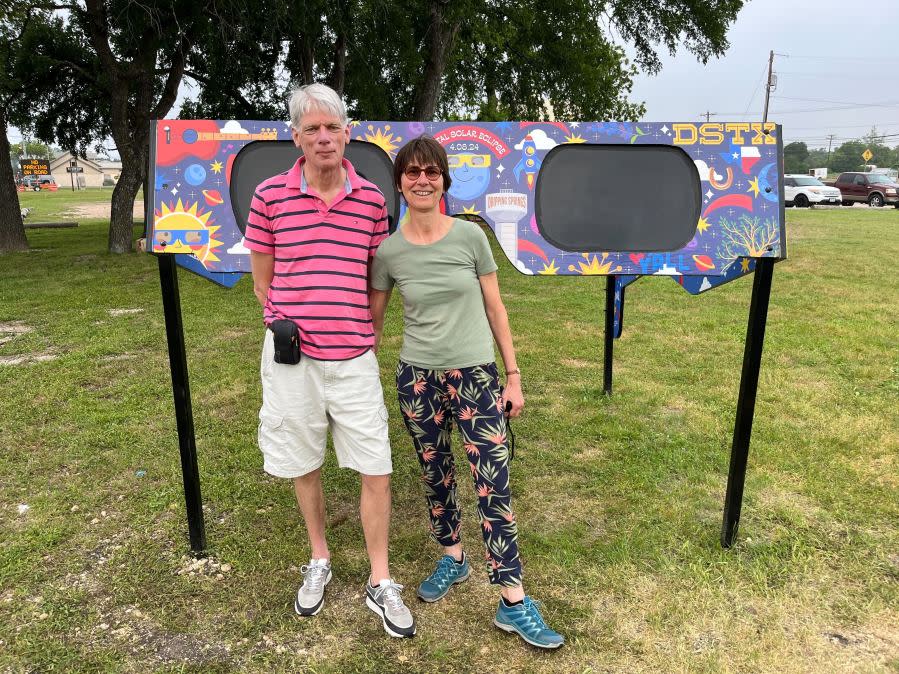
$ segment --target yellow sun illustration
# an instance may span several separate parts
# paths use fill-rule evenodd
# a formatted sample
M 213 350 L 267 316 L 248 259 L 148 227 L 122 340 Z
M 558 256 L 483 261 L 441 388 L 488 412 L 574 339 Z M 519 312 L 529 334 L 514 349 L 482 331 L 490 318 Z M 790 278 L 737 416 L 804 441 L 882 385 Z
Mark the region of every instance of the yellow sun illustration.
M 388 133 L 390 130 L 390 125 L 385 125 L 383 131 L 380 127 L 376 130 L 372 124 L 368 125 L 368 132 L 361 137 L 356 138 L 359 140 L 364 140 L 378 146 L 390 156 L 394 157 L 394 152 L 402 141 L 401 137 L 392 133 Z
M 549 265 L 544 264 L 543 270 L 538 271 L 538 275 L 556 275 L 560 269 L 555 265 L 555 260 L 553 259 Z
M 464 215 L 480 215 L 480 211 L 476 210 L 475 203 L 470 206 L 464 207 L 462 213 Z
M 198 211 L 198 203 L 186 204 L 179 199 L 174 206 L 163 203 L 161 210 L 154 213 L 154 221 L 152 245 L 153 252 L 173 254 L 180 253 L 191 254 L 206 267 L 209 262 L 219 261 L 214 249 L 221 247 L 224 243 L 212 237 L 221 227 L 209 224 L 212 212 Z
M 588 262 L 586 263 L 578 261 L 579 269 L 573 265 L 569 265 L 568 270 L 583 275 L 606 275 L 610 273 L 613 261 L 606 261 L 610 253 L 602 253 L 602 257 L 601 261 L 595 254 L 591 260 L 589 253 L 583 253 L 582 255 Z M 622 268 L 619 264 L 614 271 L 621 271 Z
M 701 217 L 700 216 L 697 226 L 697 230 L 700 234 L 705 232 L 705 230 L 711 225 L 708 221 Z
M 223 166 L 222 162 L 215 160 L 210 166 L 212 173 L 217 174 L 221 173 Z
M 575 133 L 571 133 L 573 134 L 569 136 L 565 136 L 566 140 L 565 143 L 576 144 L 585 143 L 586 141 L 585 139 Z

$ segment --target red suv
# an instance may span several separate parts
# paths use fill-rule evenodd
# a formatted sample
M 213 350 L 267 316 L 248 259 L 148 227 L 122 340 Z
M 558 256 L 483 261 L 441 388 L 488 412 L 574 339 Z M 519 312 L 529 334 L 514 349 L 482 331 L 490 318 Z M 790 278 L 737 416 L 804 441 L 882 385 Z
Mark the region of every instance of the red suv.
M 880 207 L 886 204 L 894 205 L 899 209 L 899 184 L 893 182 L 887 174 L 877 173 L 846 172 L 841 174 L 833 185 L 840 190 L 843 205 L 853 205 L 853 203 L 867 203 L 873 207 Z

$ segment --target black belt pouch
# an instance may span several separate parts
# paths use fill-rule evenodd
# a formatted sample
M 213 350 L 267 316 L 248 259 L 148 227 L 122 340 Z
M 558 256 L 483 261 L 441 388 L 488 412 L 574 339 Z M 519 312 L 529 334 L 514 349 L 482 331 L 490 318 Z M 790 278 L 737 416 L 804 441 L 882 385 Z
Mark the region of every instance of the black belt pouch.
M 297 325 L 291 320 L 280 319 L 272 321 L 269 326 L 274 335 L 274 359 L 276 363 L 283 364 L 297 364 L 300 360 L 300 340 L 299 331 Z

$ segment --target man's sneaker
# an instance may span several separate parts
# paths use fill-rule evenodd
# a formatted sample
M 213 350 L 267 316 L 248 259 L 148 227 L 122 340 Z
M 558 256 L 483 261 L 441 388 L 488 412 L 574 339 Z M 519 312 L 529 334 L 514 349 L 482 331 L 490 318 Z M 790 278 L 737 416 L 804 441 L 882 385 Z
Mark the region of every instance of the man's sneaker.
M 299 616 L 315 616 L 323 606 L 325 586 L 329 583 L 332 577 L 330 561 L 326 559 L 312 559 L 309 564 L 301 566 L 301 573 L 304 578 L 304 582 L 297 592 L 294 609 Z
M 369 580 L 366 584 L 366 603 L 369 608 L 381 616 L 384 629 L 391 637 L 412 637 L 416 632 L 415 624 L 412 614 L 403 602 L 400 593 L 404 586 L 395 583 L 392 579 L 381 580 L 379 586 L 372 586 Z
M 508 607 L 501 598 L 494 621 L 495 625 L 504 631 L 517 633 L 528 643 L 536 647 L 547 649 L 557 648 L 564 644 L 564 637 L 546 626 L 536 602 L 526 596 L 522 603 Z
M 451 555 L 444 555 L 438 561 L 435 569 L 430 576 L 421 583 L 417 590 L 417 597 L 426 602 L 435 602 L 443 598 L 454 584 L 461 583 L 468 579 L 470 572 L 470 566 L 466 557 L 463 553 L 463 560 L 458 564 Z

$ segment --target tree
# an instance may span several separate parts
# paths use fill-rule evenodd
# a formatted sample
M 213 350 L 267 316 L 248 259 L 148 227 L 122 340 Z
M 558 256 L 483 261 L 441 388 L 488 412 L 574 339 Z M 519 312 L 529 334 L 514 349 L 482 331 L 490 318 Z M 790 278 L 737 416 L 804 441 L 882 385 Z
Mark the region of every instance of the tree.
M 784 156 L 784 167 L 785 173 L 806 173 L 809 168 L 809 158 L 810 154 L 805 142 L 794 142 L 786 145 L 783 150 Z
M 26 140 L 24 143 L 24 155 L 23 152 L 23 144 L 20 142 L 10 143 L 10 158 L 16 162 L 23 156 L 49 159 L 53 157 L 53 150 L 46 144 L 40 141 Z
M 862 155 L 866 147 L 864 142 L 857 140 L 853 140 L 844 143 L 834 150 L 831 157 L 831 170 L 838 173 L 848 171 L 860 171 L 864 162 Z
M 15 74 L 21 54 L 16 48 L 28 26 L 29 14 L 20 8 L 15 11 L 11 9 L 3 9 L 0 15 L 0 157 L 12 156 L 8 138 L 9 115 L 24 103 L 24 91 L 23 84 Z M 0 160 L 0 203 L 5 204 L 0 210 L 0 253 L 28 249 L 28 244 L 24 229 L 12 165 L 7 160 Z
M 386 3 L 375 0 L 312 1 L 276 0 L 258 20 L 265 24 L 247 30 L 240 42 L 242 62 L 216 71 L 207 70 L 196 79 L 207 87 L 181 111 L 183 116 L 228 117 L 230 112 L 241 111 L 240 117 L 256 117 L 273 110 L 283 114 L 283 98 L 289 84 L 325 81 L 344 93 L 354 117 L 374 119 L 428 119 L 479 114 L 485 119 L 545 117 L 547 101 L 560 117 L 636 119 L 644 108 L 627 100 L 636 69 L 612 34 L 636 47 L 636 64 L 650 72 L 657 73 L 662 65 L 655 48 L 659 45 L 672 53 L 681 42 L 703 62 L 727 49 L 726 32 L 744 0 L 712 0 L 702 3 L 691 2 L 676 12 L 665 4 L 641 0 L 453 0 L 410 0 L 405 3 Z M 223 61 L 211 59 L 213 69 Z M 211 51 L 225 47 L 210 44 Z

